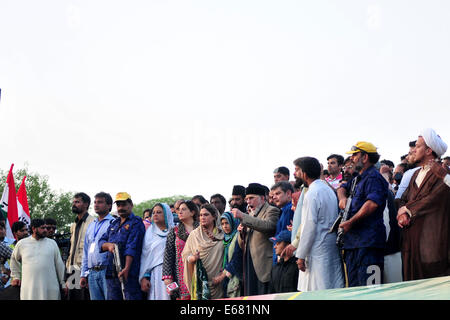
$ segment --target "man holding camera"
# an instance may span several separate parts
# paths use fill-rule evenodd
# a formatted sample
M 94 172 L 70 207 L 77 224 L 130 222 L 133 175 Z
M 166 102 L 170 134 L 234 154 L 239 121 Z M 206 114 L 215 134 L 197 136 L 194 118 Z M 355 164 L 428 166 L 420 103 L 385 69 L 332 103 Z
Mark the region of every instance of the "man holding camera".
M 352 198 L 347 220 L 342 222 L 339 226 L 344 231 L 343 240 L 344 259 L 348 275 L 348 287 L 369 285 L 369 278 L 374 276 L 375 283 L 370 284 L 381 284 L 384 265 L 384 251 L 386 240 L 386 232 L 383 220 L 383 212 L 386 204 L 388 188 L 388 183 L 374 166 L 378 161 L 380 156 L 372 143 L 366 142 L 359 142 L 346 154 L 351 154 L 351 160 L 359 176 L 344 184 L 337 190 L 340 208 L 345 209 L 348 195 L 354 179 L 360 180 L 356 185 L 354 194 Z

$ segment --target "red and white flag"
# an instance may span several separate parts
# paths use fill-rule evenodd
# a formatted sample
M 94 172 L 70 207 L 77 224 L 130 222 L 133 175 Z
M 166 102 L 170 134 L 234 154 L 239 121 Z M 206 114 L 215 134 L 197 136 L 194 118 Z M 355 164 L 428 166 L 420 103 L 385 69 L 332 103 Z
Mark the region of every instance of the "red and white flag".
M 13 174 L 12 171 L 14 164 L 12 164 L 9 172 L 4 190 L 2 196 L 0 204 L 0 209 L 1 213 L 6 219 L 6 228 L 7 234 L 5 235 L 9 238 L 14 239 L 11 229 L 12 224 L 17 221 L 18 221 L 18 217 L 17 200 Z
M 18 220 L 24 222 L 29 228 L 31 218 L 30 217 L 29 207 L 28 204 L 26 186 L 25 184 L 26 176 L 23 179 L 21 184 L 17 192 L 17 202 L 18 216 Z

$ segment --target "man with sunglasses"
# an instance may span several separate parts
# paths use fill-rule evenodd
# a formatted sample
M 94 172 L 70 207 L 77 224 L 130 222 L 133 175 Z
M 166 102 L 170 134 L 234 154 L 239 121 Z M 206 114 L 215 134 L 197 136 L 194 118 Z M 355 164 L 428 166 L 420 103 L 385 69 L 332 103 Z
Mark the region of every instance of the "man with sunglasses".
M 46 225 L 47 233 L 47 237 L 52 239 L 54 238 L 57 226 L 56 220 L 55 220 L 52 218 L 45 218 L 44 220 Z
M 377 148 L 371 142 L 359 142 L 346 154 L 351 154 L 351 161 L 355 170 L 359 175 L 343 185 L 337 190 L 340 209 L 345 209 L 348 197 L 355 179 L 356 185 L 348 213 L 348 218 L 338 226 L 344 231 L 343 240 L 344 259 L 348 276 L 348 287 L 361 286 L 382 283 L 382 278 L 384 266 L 384 251 L 386 240 L 386 232 L 383 220 L 383 214 L 386 204 L 388 189 L 388 183 L 374 166 L 378 161 L 380 156 L 377 152 Z

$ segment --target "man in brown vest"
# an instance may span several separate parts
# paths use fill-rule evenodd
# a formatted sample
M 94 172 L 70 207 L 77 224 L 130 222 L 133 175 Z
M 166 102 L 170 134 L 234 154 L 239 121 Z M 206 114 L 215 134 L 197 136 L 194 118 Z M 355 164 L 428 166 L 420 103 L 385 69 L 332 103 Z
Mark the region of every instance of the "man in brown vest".
M 69 256 L 66 262 L 66 292 L 68 300 L 90 300 L 89 292 L 88 288 L 81 288 L 80 285 L 81 267 L 83 255 L 85 235 L 87 227 L 95 218 L 87 213 L 90 205 L 90 198 L 86 193 L 81 192 L 74 195 L 72 206 L 72 212 L 76 215 L 75 222 L 72 223 L 70 229 L 71 236 L 70 243 L 71 243 Z

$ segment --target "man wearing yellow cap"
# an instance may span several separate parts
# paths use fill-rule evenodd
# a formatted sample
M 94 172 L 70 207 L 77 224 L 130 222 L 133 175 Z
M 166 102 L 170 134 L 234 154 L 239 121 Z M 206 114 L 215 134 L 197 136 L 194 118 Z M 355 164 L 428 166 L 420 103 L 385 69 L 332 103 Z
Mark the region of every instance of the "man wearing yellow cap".
M 124 295 L 126 300 L 142 300 L 143 296 L 140 287 L 139 281 L 140 261 L 142 250 L 142 245 L 145 232 L 145 227 L 141 219 L 132 213 L 133 203 L 129 194 L 125 192 L 119 192 L 116 196 L 115 201 L 119 216 L 109 226 L 106 232 L 99 240 L 100 252 L 109 251 L 108 264 L 106 271 L 107 287 L 107 294 L 108 300 L 122 300 Z M 118 245 L 122 270 L 118 275 L 116 271 L 113 262 L 114 244 Z M 122 293 L 120 279 L 124 280 L 124 292 Z
M 346 154 L 351 154 L 351 161 L 355 170 L 359 175 L 341 186 L 338 190 L 339 208 L 344 209 L 354 182 L 355 186 L 350 206 L 347 220 L 338 226 L 343 229 L 343 247 L 349 287 L 358 286 L 363 286 L 382 283 L 382 277 L 384 266 L 384 251 L 386 240 L 386 232 L 383 220 L 383 212 L 385 208 L 388 192 L 388 183 L 374 166 L 378 161 L 380 156 L 377 152 L 377 148 L 371 142 L 359 142 Z

